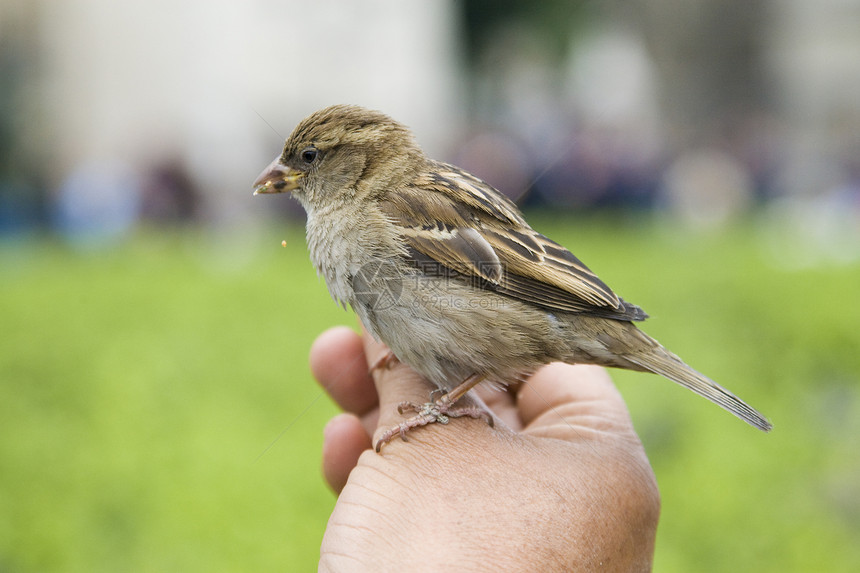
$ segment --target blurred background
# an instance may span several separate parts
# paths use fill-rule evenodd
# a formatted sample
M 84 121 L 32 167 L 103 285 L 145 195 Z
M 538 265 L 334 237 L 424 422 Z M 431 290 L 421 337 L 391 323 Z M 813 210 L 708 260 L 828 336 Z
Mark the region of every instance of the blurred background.
M 860 2 L 853 0 L 524 1 L 504 0 L 229 1 L 225 0 L 0 0 L 0 571 L 299 570 L 312 569 L 333 499 L 318 474 L 321 428 L 336 409 L 311 381 L 305 358 L 313 338 L 326 327 L 355 320 L 332 303 L 306 257 L 301 210 L 287 197 L 251 197 L 251 184 L 301 118 L 331 103 L 352 103 L 379 109 L 412 127 L 428 155 L 464 166 L 519 201 L 537 228 L 570 248 L 621 294 L 653 315 L 645 329 L 689 361 L 772 417 L 774 433 L 760 436 L 707 403 L 651 376 L 614 372 L 657 473 L 664 501 L 655 562 L 658 571 L 856 571 L 860 566 L 860 307 Z

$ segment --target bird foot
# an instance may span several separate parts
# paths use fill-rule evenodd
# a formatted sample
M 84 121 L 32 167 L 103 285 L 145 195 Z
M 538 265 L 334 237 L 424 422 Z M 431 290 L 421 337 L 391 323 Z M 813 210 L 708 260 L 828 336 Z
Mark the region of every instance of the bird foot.
M 388 442 L 399 434 L 402 440 L 407 442 L 406 433 L 411 429 L 437 422 L 443 424 L 447 424 L 451 418 L 468 417 L 479 419 L 484 418 L 490 427 L 494 426 L 493 418 L 488 412 L 478 407 L 453 407 L 455 402 L 449 399 L 449 394 L 445 394 L 437 400 L 421 404 L 407 401 L 399 403 L 397 410 L 401 415 L 406 411 L 413 411 L 417 414 L 386 430 L 377 442 L 375 449 L 377 453 L 381 450 L 382 445 Z
M 399 361 L 392 351 L 389 351 L 373 363 L 369 368 L 369 372 L 372 373 L 377 370 L 386 370 L 391 368 L 400 362 Z

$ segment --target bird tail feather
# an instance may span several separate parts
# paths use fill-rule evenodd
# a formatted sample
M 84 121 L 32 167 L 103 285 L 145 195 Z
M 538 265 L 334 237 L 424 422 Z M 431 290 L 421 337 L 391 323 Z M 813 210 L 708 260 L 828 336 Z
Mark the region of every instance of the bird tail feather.
M 712 380 L 690 367 L 679 358 L 663 348 L 659 346 L 652 352 L 637 356 L 626 355 L 625 359 L 649 371 L 665 377 L 685 387 L 716 404 L 751 425 L 763 431 L 767 432 L 772 429 L 772 425 L 763 415 L 736 396 Z

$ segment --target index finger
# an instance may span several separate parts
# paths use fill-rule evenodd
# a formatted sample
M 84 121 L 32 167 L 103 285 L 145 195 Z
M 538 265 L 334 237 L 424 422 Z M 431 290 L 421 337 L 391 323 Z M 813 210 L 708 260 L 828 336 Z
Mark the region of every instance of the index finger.
M 394 361 L 389 366 L 377 368 L 371 373 L 379 396 L 379 426 L 384 427 L 391 426 L 403 421 L 403 416 L 397 412 L 397 405 L 404 401 L 417 402 L 427 402 L 432 385 L 408 366 L 398 361 Z M 364 346 L 364 351 L 369 365 L 377 364 L 391 350 L 381 342 L 376 340 L 362 327 L 362 338 Z

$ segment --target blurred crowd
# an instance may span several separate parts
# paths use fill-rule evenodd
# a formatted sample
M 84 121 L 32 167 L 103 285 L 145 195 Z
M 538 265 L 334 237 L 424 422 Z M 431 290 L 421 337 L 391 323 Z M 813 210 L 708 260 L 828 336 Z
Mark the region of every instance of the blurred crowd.
M 860 261 L 860 57 L 860 7 L 829 0 L 813 10 L 800 1 L 693 1 L 680 10 L 665 2 L 606 7 L 590 2 L 550 2 L 526 11 L 519 3 L 478 1 L 417 2 L 408 9 L 386 0 L 359 7 L 351 3 L 322 3 L 313 11 L 294 1 L 239 7 L 227 2 L 135 2 L 128 3 L 3 0 L 0 8 L 0 238 L 20 237 L 48 228 L 79 244 L 96 244 L 123 235 L 140 223 L 221 225 L 267 216 L 250 203 L 250 181 L 271 158 L 292 125 L 312 110 L 339 101 L 376 107 L 413 127 L 430 154 L 477 174 L 526 207 L 565 210 L 618 209 L 668 212 L 694 227 L 716 227 L 754 209 L 776 226 L 810 227 L 810 237 L 837 232 L 841 258 Z M 288 50 L 278 40 L 280 23 L 298 15 L 309 25 L 295 28 Z M 343 43 L 320 43 L 321 31 Z M 275 214 L 299 215 L 287 207 Z

